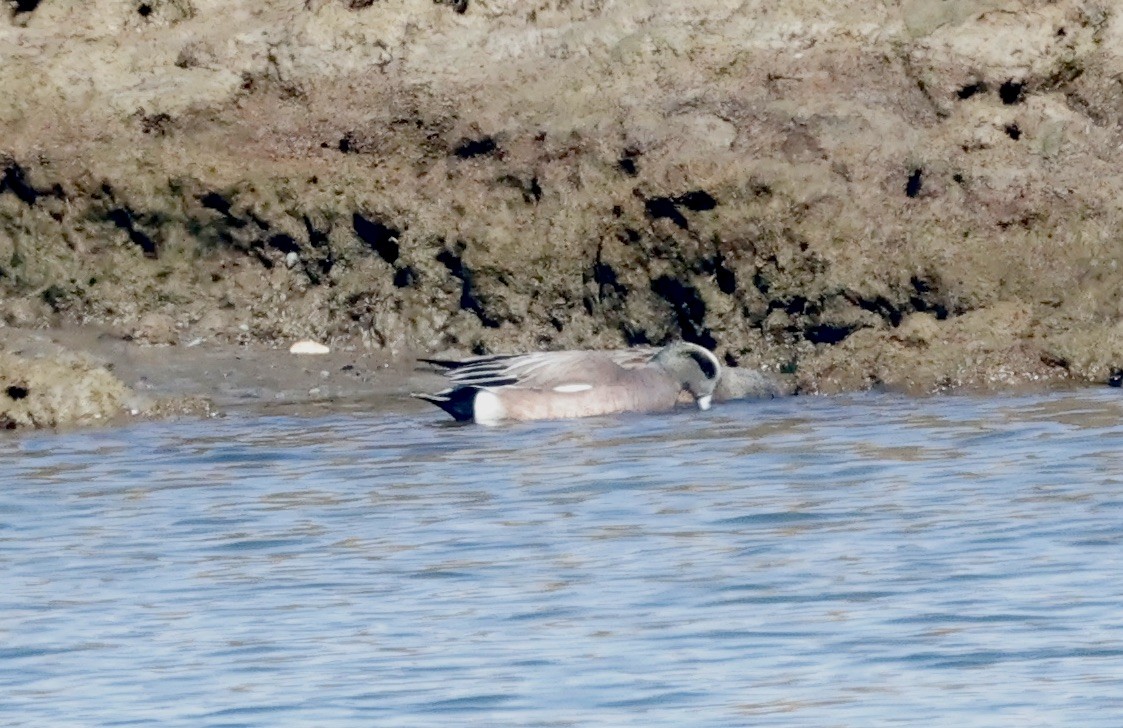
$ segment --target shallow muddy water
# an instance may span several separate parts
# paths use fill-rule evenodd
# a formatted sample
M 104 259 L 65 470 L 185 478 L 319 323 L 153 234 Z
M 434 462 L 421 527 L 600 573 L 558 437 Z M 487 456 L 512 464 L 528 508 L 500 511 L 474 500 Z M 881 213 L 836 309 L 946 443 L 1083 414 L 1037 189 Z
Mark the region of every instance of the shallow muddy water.
M 57 435 L 31 434 L 0 440 L 0 724 L 14 726 L 312 726 L 549 725 L 719 726 L 1030 725 L 1117 726 L 1123 713 L 1123 401 L 1114 389 L 1010 397 L 913 399 L 883 394 L 724 404 L 706 412 L 486 428 L 446 426 L 437 411 L 339 412 L 299 417 L 238 412 L 222 419 L 151 424 Z

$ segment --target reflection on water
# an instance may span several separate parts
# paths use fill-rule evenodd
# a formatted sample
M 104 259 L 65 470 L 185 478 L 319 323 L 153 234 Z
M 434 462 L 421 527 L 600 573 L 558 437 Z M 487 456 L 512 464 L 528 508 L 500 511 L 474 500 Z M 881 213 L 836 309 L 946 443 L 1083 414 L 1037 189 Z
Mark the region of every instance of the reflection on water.
M 918 400 L 880 394 L 733 404 L 698 413 L 482 428 L 438 426 L 438 415 L 337 414 L 314 418 L 232 416 L 226 419 L 4 440 L 0 471 L 0 725 L 83 725 L 237 726 L 626 725 L 646 726 L 1117 725 L 1123 709 L 1123 402 L 1113 390 L 1008 398 L 949 397 Z

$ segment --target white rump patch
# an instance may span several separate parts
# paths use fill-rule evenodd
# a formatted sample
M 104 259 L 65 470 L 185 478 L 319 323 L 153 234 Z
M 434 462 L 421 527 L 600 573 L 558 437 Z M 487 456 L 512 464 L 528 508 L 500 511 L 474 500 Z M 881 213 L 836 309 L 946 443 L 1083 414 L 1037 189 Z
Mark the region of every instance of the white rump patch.
M 578 383 L 574 384 L 565 384 L 554 387 L 552 391 L 560 393 L 575 393 L 587 391 L 592 389 L 593 385 L 586 383 Z
M 506 410 L 498 396 L 492 392 L 480 389 L 476 394 L 473 403 L 473 418 L 476 423 L 487 425 L 496 425 L 506 417 Z

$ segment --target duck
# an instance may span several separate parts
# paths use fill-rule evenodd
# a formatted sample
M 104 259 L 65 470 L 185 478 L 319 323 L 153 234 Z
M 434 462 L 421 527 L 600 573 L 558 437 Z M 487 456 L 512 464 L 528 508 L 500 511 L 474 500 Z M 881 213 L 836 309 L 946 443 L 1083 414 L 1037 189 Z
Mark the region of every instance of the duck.
M 633 412 L 650 413 L 672 411 L 682 396 L 702 410 L 708 410 L 723 369 L 717 357 L 707 348 L 680 340 L 657 349 L 648 347 L 618 350 L 578 350 L 488 355 L 459 359 L 422 358 L 418 361 L 434 366 L 448 378 L 450 386 L 436 393 L 411 393 L 413 397 L 435 404 L 458 421 L 492 425 L 507 421 L 555 420 Z

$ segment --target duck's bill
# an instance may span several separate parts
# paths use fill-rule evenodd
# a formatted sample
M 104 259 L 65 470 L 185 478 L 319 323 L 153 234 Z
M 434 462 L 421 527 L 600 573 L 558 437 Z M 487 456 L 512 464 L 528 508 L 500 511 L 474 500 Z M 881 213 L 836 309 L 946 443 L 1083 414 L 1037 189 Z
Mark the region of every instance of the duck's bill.
M 712 395 L 707 395 L 697 399 L 697 406 L 702 410 L 707 410 L 710 408 L 712 401 Z

